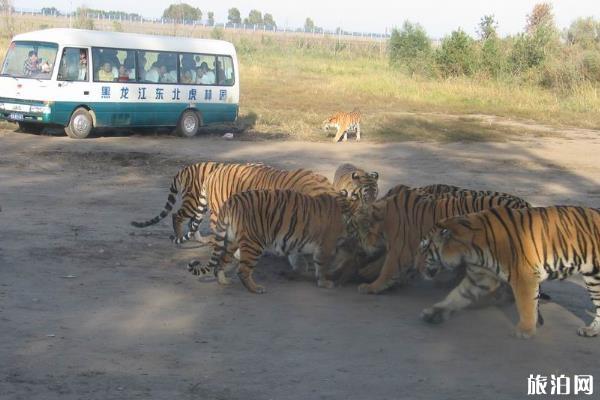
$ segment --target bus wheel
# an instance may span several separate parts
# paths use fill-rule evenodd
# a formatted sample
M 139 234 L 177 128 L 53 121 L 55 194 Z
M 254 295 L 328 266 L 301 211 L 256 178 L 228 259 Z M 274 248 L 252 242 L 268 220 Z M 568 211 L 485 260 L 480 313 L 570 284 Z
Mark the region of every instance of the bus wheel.
M 93 122 L 92 118 L 90 114 L 86 109 L 82 108 L 77 108 L 73 113 L 70 119 L 69 123 L 65 128 L 65 133 L 71 138 L 78 139 L 82 139 L 87 137 L 91 131 L 93 127 Z
M 176 131 L 179 136 L 186 137 L 192 137 L 197 134 L 201 124 L 200 116 L 193 110 L 188 109 L 183 112 L 180 117 L 177 127 Z
M 42 133 L 45 127 L 41 124 L 24 122 L 18 122 L 19 130 L 20 131 L 25 133 L 38 134 Z

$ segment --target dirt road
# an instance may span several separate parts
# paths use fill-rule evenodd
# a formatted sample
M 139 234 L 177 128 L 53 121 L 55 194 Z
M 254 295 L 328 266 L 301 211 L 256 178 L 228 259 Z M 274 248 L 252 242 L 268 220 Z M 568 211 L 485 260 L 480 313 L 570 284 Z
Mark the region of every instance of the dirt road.
M 231 287 L 221 288 L 213 281 L 200 282 L 187 273 L 185 265 L 192 258 L 207 259 L 207 248 L 194 245 L 179 250 L 169 242 L 169 219 L 144 230 L 132 228 L 128 221 L 153 217 L 165 203 L 170 178 L 183 164 L 200 160 L 259 161 L 286 168 L 309 167 L 331 178 L 338 163 L 350 161 L 380 173 L 382 189 L 397 183 L 420 185 L 437 182 L 516 193 L 537 205 L 578 204 L 600 207 L 600 137 L 593 133 L 553 138 L 531 138 L 505 143 L 464 143 L 442 144 L 416 143 L 383 144 L 226 141 L 216 137 L 185 140 L 164 136 L 130 136 L 77 141 L 59 137 L 33 136 L 0 130 L 0 388 L 1 399 L 352 399 L 525 398 L 529 374 L 594 374 L 599 384 L 600 338 L 587 339 L 576 336 L 576 328 L 592 319 L 584 310 L 593 307 L 579 279 L 544 285 L 554 300 L 541 306 L 546 322 L 532 341 L 517 340 L 509 335 L 517 316 L 513 306 L 484 308 L 462 312 L 442 326 L 430 326 L 419 321 L 420 310 L 443 298 L 447 291 L 419 282 L 380 296 L 359 295 L 354 286 L 318 290 L 312 280 L 289 280 L 281 274 L 288 269 L 286 262 L 273 256 L 261 260 L 256 279 L 268 287 L 267 295 L 250 295 L 236 279 Z

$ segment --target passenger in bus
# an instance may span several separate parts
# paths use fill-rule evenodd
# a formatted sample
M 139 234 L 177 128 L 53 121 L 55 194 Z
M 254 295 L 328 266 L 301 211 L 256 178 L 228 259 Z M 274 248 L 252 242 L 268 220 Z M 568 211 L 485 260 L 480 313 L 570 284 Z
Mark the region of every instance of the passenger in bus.
M 28 52 L 28 57 L 25 59 L 23 67 L 23 76 L 30 76 L 37 73 L 41 71 L 41 66 L 40 68 L 37 52 L 33 50 Z
M 111 63 L 107 61 L 105 61 L 102 66 L 100 70 L 98 72 L 98 80 L 100 81 L 111 82 L 115 80 L 113 72 L 113 67 Z
M 87 73 L 88 69 L 87 64 L 87 51 L 84 49 L 80 49 L 79 56 L 79 67 L 78 71 L 77 80 L 82 81 L 86 81 L 87 79 Z
M 181 83 L 186 84 L 191 84 L 195 83 L 193 76 L 192 70 L 185 70 L 183 74 L 181 79 Z
M 177 72 L 178 71 L 174 70 L 169 71 L 166 65 L 161 65 L 160 68 L 160 75 L 159 82 L 164 83 L 176 83 L 177 81 Z
M 125 66 L 126 65 L 120 65 L 118 71 L 119 71 L 119 75 L 117 79 L 118 82 L 128 82 L 129 80 L 129 72 Z
M 215 75 L 213 71 L 209 70 L 208 65 L 206 62 L 202 62 L 200 66 L 197 70 L 197 83 L 204 84 L 214 84 L 216 80 Z
M 157 62 L 154 62 L 149 70 L 145 72 L 145 77 L 144 79 L 149 82 L 156 83 L 160 82 L 159 81 L 160 75 L 159 66 Z

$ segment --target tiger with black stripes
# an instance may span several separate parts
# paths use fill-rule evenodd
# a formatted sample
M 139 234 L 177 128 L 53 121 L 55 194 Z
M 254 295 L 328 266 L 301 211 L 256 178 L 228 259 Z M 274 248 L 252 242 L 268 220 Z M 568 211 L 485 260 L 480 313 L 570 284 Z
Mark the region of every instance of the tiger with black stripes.
M 435 223 L 445 218 L 469 213 L 500 206 L 516 208 L 530 207 L 529 203 L 515 196 L 463 195 L 458 196 L 446 195 L 435 198 L 429 195 L 424 195 L 412 190 L 408 190 L 380 200 L 367 209 L 358 211 L 349 222 L 353 224 L 353 231 L 357 233 L 358 241 L 365 252 L 373 254 L 381 253 L 385 254 L 383 264 L 377 278 L 371 284 L 360 284 L 359 293 L 377 294 L 392 286 L 399 275 L 401 279 L 405 279 L 413 266 L 414 256 L 421 240 L 429 231 Z
M 415 264 L 426 278 L 434 277 L 441 269 L 453 269 L 461 265 L 467 265 L 467 276 L 444 300 L 423 311 L 422 318 L 429 322 L 441 322 L 449 318 L 451 314 L 466 307 L 504 282 L 509 282 L 515 297 L 519 318 L 515 333 L 517 337 L 528 338 L 535 335 L 539 312 L 538 308 L 539 284 L 548 279 L 564 279 L 574 274 L 581 274 L 596 309 L 594 319 L 591 324 L 577 329 L 580 336 L 597 336 L 600 332 L 600 209 L 571 206 L 555 206 L 520 209 L 512 209 L 503 207 L 439 221 L 429 234 L 421 243 Z
M 214 229 L 221 207 L 233 194 L 249 190 L 270 189 L 290 189 L 310 195 L 316 195 L 324 193 L 336 194 L 336 190 L 326 177 L 306 169 L 284 170 L 265 165 L 252 165 L 230 164 L 215 169 L 205 181 L 200 192 L 197 211 L 190 225 L 189 232 L 179 238 L 175 238 L 175 243 L 182 243 L 190 239 L 197 231 L 199 226 L 209 209 L 211 212 L 210 221 L 211 231 Z
M 361 112 L 356 108 L 353 112 L 338 112 L 331 115 L 323 121 L 322 128 L 325 132 L 330 128 L 336 128 L 336 133 L 332 142 L 336 143 L 343 137 L 342 141 L 347 142 L 348 132 L 354 130 L 356 133 L 356 141 L 361 141 L 361 131 L 360 127 L 361 117 Z
M 411 190 L 415 191 L 419 194 L 429 195 L 435 197 L 450 195 L 456 196 L 465 195 L 471 195 L 475 196 L 480 195 L 513 197 L 514 195 L 506 193 L 486 190 L 476 190 L 464 188 L 452 185 L 442 184 L 433 184 L 414 188 L 401 184 L 395 186 L 388 190 L 388 191 L 384 197 L 387 197 L 395 195 L 404 190 Z
M 349 217 L 347 193 L 343 192 L 337 195 L 323 194 L 312 196 L 291 190 L 252 190 L 231 194 L 220 209 L 216 223 L 212 254 L 208 266 L 201 266 L 200 262 L 192 261 L 187 268 L 195 275 L 215 274 L 219 283 L 225 285 L 230 283 L 224 272 L 224 265 L 232 259 L 234 252 L 239 251 L 239 263 L 238 276 L 246 288 L 253 293 L 265 293 L 265 288 L 253 281 L 252 272 L 258 260 L 267 248 L 281 255 L 304 254 L 313 254 L 318 287 L 333 287 L 333 283 L 325 278 L 326 270 L 334 256 L 337 243 L 346 235 L 347 229 L 346 221 Z
M 336 191 L 346 190 L 350 198 L 358 201 L 360 205 L 366 205 L 370 204 L 376 200 L 379 192 L 378 183 L 379 174 L 375 171 L 367 173 L 366 171 L 349 163 L 344 163 L 337 168 L 334 175 L 333 185 Z
M 138 228 L 141 228 L 156 224 L 167 216 L 172 210 L 177 200 L 178 193 L 181 198 L 181 205 L 177 212 L 172 214 L 173 231 L 176 237 L 182 237 L 185 223 L 197 217 L 198 213 L 201 188 L 205 180 L 210 173 L 219 167 L 226 164 L 219 162 L 201 162 L 185 166 L 179 170 L 172 180 L 170 188 L 170 192 L 163 210 L 155 217 L 147 221 L 141 222 L 132 221 L 131 225 Z

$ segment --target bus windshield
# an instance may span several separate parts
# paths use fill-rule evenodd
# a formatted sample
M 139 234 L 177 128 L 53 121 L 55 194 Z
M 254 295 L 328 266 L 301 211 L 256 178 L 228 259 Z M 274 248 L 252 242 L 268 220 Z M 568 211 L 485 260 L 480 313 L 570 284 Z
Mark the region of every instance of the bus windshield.
M 11 43 L 4 61 L 0 75 L 18 78 L 50 79 L 51 77 L 57 53 L 58 45 L 53 43 L 26 41 L 17 41 Z

